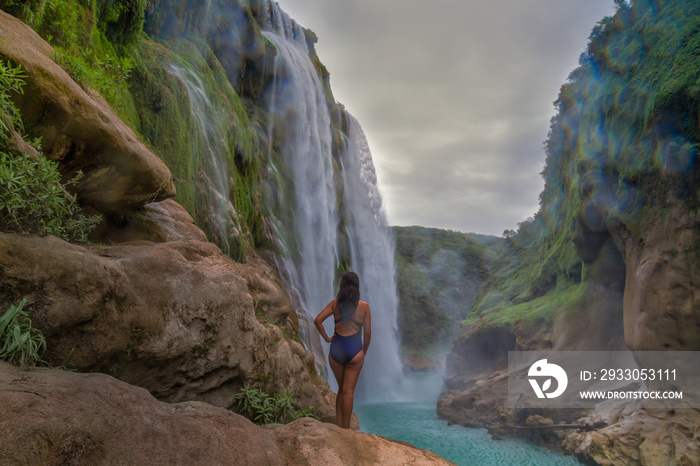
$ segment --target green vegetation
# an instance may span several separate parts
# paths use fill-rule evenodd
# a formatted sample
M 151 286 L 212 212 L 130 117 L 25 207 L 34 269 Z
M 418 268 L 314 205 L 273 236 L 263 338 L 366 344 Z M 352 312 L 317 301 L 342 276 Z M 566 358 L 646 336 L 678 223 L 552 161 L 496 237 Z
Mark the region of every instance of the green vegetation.
M 467 312 L 472 305 L 483 282 L 487 279 L 489 259 L 505 244 L 503 239 L 472 235 L 451 231 L 419 227 L 394 227 L 396 246 L 397 283 L 399 302 L 399 312 L 398 321 L 404 354 L 415 356 L 429 355 L 434 348 L 444 349 L 460 331 L 459 322 L 466 317 Z
M 26 154 L 12 154 L 0 151 L 0 184 L 3 188 L 0 198 L 0 229 L 25 234 L 37 233 L 43 235 L 54 235 L 70 241 L 86 242 L 88 233 L 100 222 L 100 216 L 85 216 L 77 203 L 75 195 L 69 194 L 64 188 L 76 182 L 77 178 L 68 183 L 62 184 L 57 162 L 48 161 L 42 157 L 34 159 Z
M 22 367 L 33 367 L 38 363 L 44 363 L 41 357 L 46 350 L 46 342 L 41 331 L 33 327 L 27 312 L 22 309 L 27 302 L 26 298 L 16 305 L 11 305 L 0 318 L 0 359 Z
M 697 2 L 637 0 L 630 4 L 619 0 L 616 14 L 601 21 L 592 31 L 588 48 L 560 92 L 546 145 L 545 187 L 540 196 L 540 210 L 533 218 L 521 223 L 517 232 L 503 232 L 510 245 L 495 262 L 492 272 L 467 320 L 506 324 L 521 320 L 549 319 L 557 308 L 577 309 L 585 299 L 586 285 L 613 254 L 620 256 L 620 251 L 603 250 L 603 245 L 612 231 L 642 232 L 647 223 L 664 215 L 673 203 L 695 211 L 699 205 L 700 166 L 697 161 L 700 138 L 700 6 Z
M 88 234 L 100 220 L 100 216 L 85 216 L 78 205 L 75 196 L 68 193 L 65 189 L 76 182 L 77 178 L 67 183 L 62 183 L 57 163 L 47 160 L 43 157 L 13 152 L 9 150 L 0 150 L 0 218 L 0 231 L 13 231 L 24 234 L 56 235 L 64 239 L 85 242 Z M 22 92 L 23 74 L 19 67 L 13 67 L 0 61 L 0 112 L 9 117 L 9 122 L 0 118 L 0 148 L 9 146 L 8 139 L 12 130 L 23 132 L 23 124 L 20 113 L 11 100 L 11 94 Z M 30 144 L 35 149 L 41 149 L 37 141 Z
M 167 48 L 155 42 L 145 41 L 139 45 L 134 55 L 135 63 L 129 82 L 139 116 L 139 132 L 170 169 L 179 192 L 174 199 L 184 206 L 211 240 L 221 247 L 223 251 L 239 262 L 245 262 L 246 243 L 251 248 L 266 247 L 267 242 L 263 234 L 262 177 L 262 161 L 259 156 L 258 139 L 245 104 L 228 81 L 225 70 L 207 44 L 193 36 L 167 41 Z M 221 138 L 212 138 L 219 144 L 215 149 L 225 158 L 229 169 L 227 179 L 231 189 L 228 195 L 238 216 L 238 220 L 230 219 L 239 232 L 236 236 L 220 230 L 211 220 L 212 212 L 218 201 L 202 177 L 202 172 L 212 156 L 206 146 L 207 141 L 204 132 L 214 128 L 221 133 Z M 211 114 L 206 126 L 201 126 L 186 86 L 173 71 L 174 66 L 193 77 L 210 103 Z
M 35 0 L 27 2 L 14 0 L 0 0 L 0 8 L 22 19 L 54 47 L 53 59 L 65 69 L 73 79 L 90 92 L 96 91 L 106 99 L 119 115 L 150 147 L 166 164 L 171 171 L 178 193 L 175 199 L 186 208 L 210 239 L 237 261 L 245 262 L 245 249 L 270 247 L 263 230 L 262 162 L 258 145 L 258 136 L 251 118 L 255 111 L 255 101 L 241 99 L 230 83 L 226 73 L 236 76 L 236 71 L 224 70 L 218 57 L 205 41 L 193 34 L 179 34 L 157 37 L 165 46 L 150 40 L 142 30 L 148 9 L 157 22 L 158 17 L 157 2 L 141 0 Z M 210 199 L 203 199 L 210 190 L 202 184 L 201 170 L 208 162 L 202 132 L 193 115 L 190 97 L 182 82 L 171 72 L 173 64 L 191 71 L 204 86 L 204 90 L 218 112 L 218 119 L 225 131 L 226 158 L 229 165 L 228 178 L 231 192 L 227 193 L 238 216 L 229 220 L 231 227 L 222 232 L 213 224 Z M 263 52 L 270 42 L 263 41 L 259 28 L 253 28 Z M 251 16 L 250 7 L 244 7 L 244 14 Z M 252 86 L 246 73 L 245 86 Z M 227 49 L 219 52 L 226 58 Z
M 14 104 L 11 99 L 13 93 L 23 94 L 24 79 L 26 76 L 18 65 L 14 68 L 10 62 L 5 63 L 0 60 L 0 138 L 4 141 L 10 136 L 11 131 L 18 131 L 22 137 L 24 130 L 22 119 L 19 110 Z M 2 118 L 3 114 L 6 118 Z
M 0 0 L 0 8 L 24 21 L 54 47 L 53 59 L 65 69 L 74 80 L 86 89 L 93 89 L 100 93 L 126 123 L 135 128 L 138 120 L 127 82 L 132 66 L 131 55 L 140 38 L 147 4 L 146 0 L 34 0 L 28 1 Z
M 270 395 L 257 388 L 251 388 L 246 385 L 239 390 L 235 397 L 239 413 L 259 425 L 263 425 L 273 423 L 287 423 L 303 417 L 309 417 L 318 418 L 315 413 L 316 409 L 313 405 L 305 409 L 298 409 L 296 401 L 294 399 L 294 390 L 290 389 L 281 394 Z

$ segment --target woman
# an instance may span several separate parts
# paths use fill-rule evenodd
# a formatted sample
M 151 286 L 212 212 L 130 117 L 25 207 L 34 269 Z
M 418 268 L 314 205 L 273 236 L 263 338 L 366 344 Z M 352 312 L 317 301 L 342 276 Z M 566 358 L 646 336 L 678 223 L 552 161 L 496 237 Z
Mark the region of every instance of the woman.
M 348 272 L 341 279 L 339 289 L 336 299 L 332 300 L 316 317 L 314 323 L 323 339 L 331 344 L 329 355 L 329 363 L 336 379 L 338 384 L 338 391 L 336 399 L 336 425 L 345 428 L 349 428 L 352 414 L 354 390 L 364 362 L 365 356 L 371 340 L 371 315 L 369 306 L 365 301 L 360 301 L 359 278 L 354 272 Z M 335 334 L 329 338 L 322 323 L 333 314 L 335 322 Z M 362 330 L 364 341 L 360 334 Z

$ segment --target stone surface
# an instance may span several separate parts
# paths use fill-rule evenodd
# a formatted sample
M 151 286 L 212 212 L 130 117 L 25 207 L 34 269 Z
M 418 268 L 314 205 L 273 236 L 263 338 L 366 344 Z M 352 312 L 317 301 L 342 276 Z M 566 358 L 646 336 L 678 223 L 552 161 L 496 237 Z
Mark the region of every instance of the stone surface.
M 334 402 L 328 403 L 330 391 L 315 373 L 313 357 L 293 339 L 298 324 L 296 315 L 271 267 L 263 261 L 252 257 L 247 264 L 239 264 L 227 257 L 213 244 L 199 241 L 176 241 L 161 243 L 138 241 L 111 246 L 95 245 L 86 247 L 69 244 L 55 237 L 23 237 L 13 234 L 0 234 L 0 309 L 26 298 L 33 323 L 45 333 L 49 349 L 45 359 L 57 365 L 67 364 L 82 371 L 103 372 L 147 389 L 159 399 L 171 402 L 197 400 L 228 408 L 234 404 L 233 398 L 239 387 L 249 384 L 270 393 L 279 393 L 289 388 L 295 389 L 297 400 L 304 406 L 320 406 L 323 419 L 335 419 Z
M 700 215 L 685 212 L 682 205 L 676 202 L 669 212 L 649 221 L 648 225 L 637 233 L 622 229 L 614 233 L 616 241 L 624 252 L 627 269 L 624 304 L 625 341 L 630 349 L 641 351 L 661 351 L 665 350 L 700 351 Z
M 102 212 L 125 212 L 150 202 L 161 200 L 175 195 L 175 188 L 166 165 L 146 147 L 100 96 L 95 93 L 88 93 L 75 83 L 61 67 L 50 59 L 53 48 L 23 23 L 0 10 L 0 56 L 22 66 L 27 75 L 23 94 L 15 96 L 15 102 L 19 109 L 30 137 L 41 137 L 42 151 L 47 158 L 58 161 L 61 173 L 66 178 L 72 179 L 79 170 L 85 174 L 75 187 L 80 202 Z
M 570 433 L 563 442 L 564 451 L 606 466 L 619 465 L 642 465 L 649 466 L 662 464 L 677 465 L 693 465 L 700 464 L 700 411 L 691 409 L 663 410 L 637 409 L 632 405 L 622 410 L 596 410 L 583 421 L 607 418 L 608 427 L 590 432 Z
M 94 232 L 90 234 L 90 239 L 95 242 L 111 244 L 137 241 L 168 242 L 173 241 L 195 241 L 206 242 L 207 238 L 205 233 L 195 225 L 192 217 L 181 205 L 171 199 L 148 204 L 116 219 L 107 219 L 100 224 Z
M 507 367 L 508 358 L 508 351 L 516 351 L 516 337 L 511 329 L 500 327 L 488 328 L 482 325 L 478 324 L 464 329 L 463 333 L 455 339 L 452 347 L 447 356 L 446 363 L 445 387 L 452 390 L 462 388 L 475 376 L 486 370 L 498 370 Z
M 340 428 L 334 425 L 323 423 L 313 419 L 305 418 L 283 426 L 275 425 L 267 427 L 272 432 L 285 460 L 291 465 L 327 465 L 331 466 L 360 465 L 444 465 L 453 464 L 429 451 L 417 448 L 407 443 L 373 435 Z
M 0 361 L 0 445 L 0 464 L 149 465 L 202 465 L 225 464 L 256 465 L 331 465 L 402 464 L 445 465 L 452 464 L 433 454 L 404 443 L 350 430 L 307 418 L 300 419 L 290 424 L 259 427 L 243 417 L 221 408 L 197 401 L 169 404 L 157 401 L 145 390 L 125 383 L 103 374 L 80 374 L 53 369 L 25 371 Z

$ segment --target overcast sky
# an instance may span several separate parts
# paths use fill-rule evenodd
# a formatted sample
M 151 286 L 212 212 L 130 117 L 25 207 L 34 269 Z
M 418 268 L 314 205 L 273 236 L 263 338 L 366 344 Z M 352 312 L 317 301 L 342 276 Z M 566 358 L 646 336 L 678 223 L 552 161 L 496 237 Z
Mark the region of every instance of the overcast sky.
M 584 50 L 591 30 L 599 20 L 614 13 L 614 0 L 278 0 L 279 5 L 301 25 L 314 31 L 319 38 L 315 49 L 330 73 L 334 96 L 359 120 L 368 139 L 389 220 L 391 225 L 418 225 L 497 235 L 536 213 L 539 195 L 543 187 L 544 145 L 558 92 Z

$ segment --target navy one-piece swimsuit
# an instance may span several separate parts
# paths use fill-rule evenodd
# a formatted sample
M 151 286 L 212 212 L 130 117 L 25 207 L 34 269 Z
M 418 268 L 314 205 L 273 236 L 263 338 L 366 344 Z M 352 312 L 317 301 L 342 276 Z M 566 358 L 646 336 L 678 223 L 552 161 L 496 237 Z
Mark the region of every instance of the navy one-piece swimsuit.
M 362 350 L 363 346 L 361 331 L 363 324 L 351 319 L 352 322 L 358 326 L 358 331 L 354 334 L 345 336 L 335 333 L 330 348 L 330 355 L 334 361 L 342 365 L 345 365 L 349 362 Z M 335 319 L 336 326 L 342 319 Z

